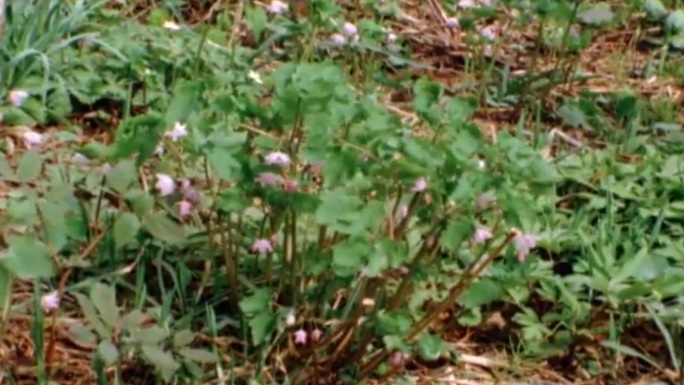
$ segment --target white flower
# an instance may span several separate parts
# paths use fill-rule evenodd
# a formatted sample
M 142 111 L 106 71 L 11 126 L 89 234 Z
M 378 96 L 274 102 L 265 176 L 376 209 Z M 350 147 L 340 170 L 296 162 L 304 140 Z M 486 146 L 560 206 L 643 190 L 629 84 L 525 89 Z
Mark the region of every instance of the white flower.
M 288 4 L 285 3 L 281 1 L 275 0 L 273 0 L 268 7 L 267 10 L 269 13 L 278 14 L 282 14 L 288 11 Z
M 282 167 L 287 167 L 291 162 L 290 158 L 287 154 L 280 152 L 272 152 L 265 156 L 265 163 L 269 165 L 274 165 Z
M 296 322 L 296 318 L 294 312 L 290 312 L 287 316 L 285 322 L 286 325 L 289 326 L 294 326 Z
M 161 196 L 167 196 L 171 194 L 175 191 L 175 183 L 173 179 L 169 176 L 165 174 L 158 173 L 156 175 L 157 181 L 155 187 L 159 192 Z
M 101 167 L 101 171 L 104 176 L 108 175 L 112 169 L 111 165 L 108 163 L 104 163 Z
M 248 74 L 248 77 L 255 82 L 259 84 L 263 84 L 263 82 L 260 76 L 257 72 L 250 70 Z
M 9 92 L 8 97 L 9 101 L 13 106 L 18 107 L 22 105 L 24 101 L 28 98 L 29 95 L 27 91 L 21 90 L 13 90 Z
M 60 300 L 59 295 L 57 291 L 54 291 L 49 293 L 42 296 L 41 299 L 41 306 L 46 313 L 54 310 L 58 309 L 60 304 Z
M 31 149 L 33 146 L 38 145 L 42 143 L 44 139 L 43 135 L 33 131 L 27 131 L 23 135 L 22 134 L 24 143 L 27 149 Z
M 163 145 L 160 144 L 155 148 L 154 155 L 161 156 L 164 154 L 165 150 L 163 146 Z
M 354 37 L 358 32 L 357 28 L 354 24 L 347 22 L 343 25 L 342 34 L 348 37 Z
M 173 128 L 165 133 L 165 137 L 166 136 L 170 138 L 175 142 L 184 137 L 188 135 L 187 129 L 185 124 L 182 124 L 178 122 L 176 122 Z
M 458 4 L 458 7 L 465 9 L 467 9 L 475 7 L 476 3 L 472 0 L 460 0 Z
M 397 40 L 398 36 L 394 33 L 390 32 L 387 36 L 387 40 L 389 43 L 393 43 Z
M 84 155 L 80 153 L 77 153 L 73 155 L 71 159 L 72 163 L 73 163 L 79 166 L 85 166 L 89 164 L 90 163 L 90 159 Z
M 178 24 L 173 21 L 165 21 L 163 24 L 163 28 L 165 28 L 169 30 L 177 31 L 181 29 L 181 28 Z

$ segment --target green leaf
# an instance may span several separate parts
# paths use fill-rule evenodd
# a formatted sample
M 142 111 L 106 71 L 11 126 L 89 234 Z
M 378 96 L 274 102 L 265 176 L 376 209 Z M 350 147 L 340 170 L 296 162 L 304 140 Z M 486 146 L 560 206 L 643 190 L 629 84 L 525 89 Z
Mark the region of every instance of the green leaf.
M 172 99 L 169 106 L 164 120 L 167 126 L 171 126 L 177 122 L 185 122 L 190 114 L 196 107 L 200 101 L 201 91 L 201 82 L 197 81 L 185 81 L 177 84 L 174 90 Z
M 141 227 L 141 224 L 138 218 L 134 213 L 126 212 L 120 215 L 115 222 L 113 228 L 113 235 L 116 247 L 119 249 L 127 245 L 135 239 Z
M 156 238 L 170 244 L 182 244 L 185 240 L 186 235 L 184 228 L 175 222 L 174 222 L 162 213 L 150 213 L 142 217 L 142 228 L 147 231 Z
M 262 289 L 258 289 L 250 296 L 245 297 L 240 301 L 239 306 L 243 313 L 248 316 L 251 316 L 259 313 L 270 312 L 271 306 L 271 297 L 272 295 L 270 290 L 261 288 Z
M 30 182 L 36 179 L 40 175 L 42 168 L 42 164 L 43 160 L 39 153 L 35 151 L 28 151 L 21 157 L 18 163 L 17 172 L 17 176 L 20 181 L 26 182 Z
M 107 285 L 97 282 L 91 287 L 90 298 L 93 304 L 98 311 L 102 320 L 112 328 L 118 327 L 119 316 L 119 312 L 116 301 L 116 294 L 114 286 Z
M 660 0 L 645 0 L 643 6 L 644 10 L 649 18 L 653 20 L 659 20 L 663 18 L 667 15 L 667 9 Z
M 390 313 L 386 313 L 378 315 L 378 321 L 376 325 L 377 331 L 380 335 L 403 335 L 409 331 L 412 325 L 412 320 L 410 314 L 405 310 L 397 310 Z
M 592 5 L 586 10 L 579 12 L 577 16 L 578 20 L 585 24 L 590 25 L 599 25 L 607 23 L 613 20 L 614 14 L 611 9 L 609 4 L 605 3 L 597 3 Z
M 668 15 L 665 21 L 665 25 L 668 30 L 674 33 L 680 33 L 684 31 L 684 10 L 678 9 Z
M 4 266 L 0 265 L 0 309 L 5 309 L 5 306 L 9 306 L 9 299 L 12 292 L 13 282 L 12 274 Z
M 12 168 L 9 163 L 5 154 L 0 152 L 0 177 L 10 180 L 14 180 L 14 172 Z
M 125 331 L 129 331 L 130 332 L 140 327 L 145 321 L 147 317 L 141 310 L 137 309 L 133 309 L 128 313 L 124 315 L 121 319 L 121 329 Z
M 349 277 L 354 275 L 362 268 L 364 259 L 373 251 L 367 240 L 366 239 L 346 239 L 333 247 L 333 273 L 340 277 Z
M 249 324 L 251 332 L 252 342 L 255 345 L 259 345 L 266 340 L 267 337 L 272 333 L 275 328 L 275 317 L 269 312 L 266 312 L 258 314 L 249 320 Z
M 448 120 L 450 124 L 460 124 L 467 121 L 476 111 L 476 106 L 474 100 L 470 99 L 453 97 L 449 98 L 446 104 L 445 111 L 449 119 Z
M 221 179 L 226 180 L 232 180 L 235 176 L 235 170 L 239 170 L 241 166 L 227 150 L 219 148 L 213 148 L 207 152 L 207 158 L 212 168 Z
M 261 40 L 261 36 L 267 25 L 268 21 L 266 13 L 262 7 L 254 6 L 248 6 L 245 10 L 245 14 L 248 25 L 253 34 L 257 41 Z
M 68 332 L 71 338 L 79 345 L 86 346 L 90 345 L 94 345 L 97 341 L 97 337 L 91 330 L 86 327 L 80 322 L 75 321 L 68 326 Z
M 203 363 L 214 363 L 218 361 L 216 356 L 213 352 L 203 349 L 187 348 L 183 348 L 178 351 L 179 355 L 189 360 L 198 362 Z
M 110 338 L 112 333 L 110 329 L 104 324 L 99 316 L 97 311 L 91 300 L 86 296 L 80 293 L 74 293 L 82 312 L 89 324 L 96 332 L 100 337 L 105 338 Z
M 137 178 L 138 176 L 136 167 L 134 162 L 130 160 L 123 160 L 114 166 L 110 171 L 106 178 L 107 185 L 119 193 L 124 194 Z
M 447 346 L 443 340 L 438 335 L 425 333 L 421 336 L 418 341 L 418 352 L 420 357 L 424 360 L 429 361 L 433 361 L 439 359 L 441 355 L 449 350 Z
M 186 346 L 193 342 L 195 335 L 190 329 L 185 329 L 175 333 L 173 339 L 173 345 L 177 348 Z
M 138 330 L 131 334 L 132 339 L 144 345 L 158 345 L 168 337 L 167 331 L 157 325 L 153 325 L 143 329 Z
M 143 355 L 159 372 L 165 381 L 170 381 L 176 372 L 180 368 L 180 364 L 175 359 L 172 354 L 156 346 L 143 345 L 141 349 Z
M 103 359 L 104 363 L 108 366 L 115 364 L 118 360 L 119 356 L 119 352 L 117 348 L 110 340 L 104 340 L 100 342 L 97 348 L 97 354 Z
M 45 278 L 49 278 L 53 276 L 55 272 L 54 265 L 47 247 L 29 235 L 18 236 L 10 237 L 8 243 L 10 248 L 0 256 L 0 264 L 4 266 L 7 270 L 21 279 Z
M 441 239 L 441 244 L 448 250 L 452 252 L 458 251 L 465 240 L 469 238 L 475 232 L 475 227 L 471 220 L 452 220 L 443 233 Z
M 470 285 L 463 295 L 459 300 L 460 304 L 467 308 L 472 308 L 487 305 L 501 298 L 503 294 L 501 287 L 493 280 L 489 278 L 482 278 Z

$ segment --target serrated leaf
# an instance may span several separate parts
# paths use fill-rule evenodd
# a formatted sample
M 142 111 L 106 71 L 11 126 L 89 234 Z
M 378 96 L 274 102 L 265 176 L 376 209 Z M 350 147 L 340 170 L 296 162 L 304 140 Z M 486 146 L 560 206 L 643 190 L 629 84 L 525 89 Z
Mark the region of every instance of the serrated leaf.
M 29 235 L 10 237 L 8 241 L 9 248 L 6 252 L 0 255 L 0 264 L 4 266 L 7 270 L 21 279 L 45 278 L 49 278 L 53 276 L 55 272 L 53 261 L 50 256 L 50 252 L 46 246 Z
M 473 308 L 489 304 L 498 299 L 502 296 L 502 290 L 499 284 L 497 284 L 494 280 L 487 278 L 482 278 L 472 284 L 471 284 L 459 300 L 460 304 L 467 308 Z
M 182 226 L 174 222 L 162 213 L 150 213 L 142 217 L 142 228 L 158 239 L 171 244 L 182 244 L 185 240 L 186 234 Z
M 200 99 L 201 93 L 201 82 L 197 81 L 184 81 L 178 83 L 174 89 L 173 94 L 173 98 L 170 103 L 164 120 L 167 126 L 170 126 L 178 122 L 184 122 L 197 105 Z
M 182 356 L 187 359 L 198 362 L 203 363 L 214 363 L 218 361 L 216 355 L 210 351 L 202 349 L 188 348 L 183 348 L 178 351 L 178 354 Z
M 441 243 L 448 251 L 458 251 L 464 241 L 470 237 L 475 232 L 475 227 L 471 220 L 452 220 L 443 233 L 441 239 Z
M 175 359 L 172 354 L 156 346 L 143 345 L 141 349 L 143 355 L 159 372 L 165 381 L 170 381 L 173 377 L 176 371 L 180 368 L 180 364 Z
M 235 170 L 239 170 L 241 166 L 227 150 L 219 148 L 214 148 L 208 151 L 207 158 L 213 169 L 220 178 L 224 180 L 231 180 L 235 175 Z
M 138 218 L 134 213 L 126 212 L 120 215 L 115 222 L 113 228 L 113 235 L 116 247 L 117 249 L 125 246 L 135 239 L 140 229 L 141 224 Z
M 261 313 L 270 311 L 271 292 L 267 289 L 258 289 L 250 296 L 246 296 L 239 302 L 239 306 L 242 311 L 245 315 L 250 316 Z
M 74 297 L 75 296 L 83 314 L 90 325 L 96 332 L 100 337 L 105 338 L 111 338 L 111 331 L 102 321 L 98 314 L 97 310 L 90 299 L 86 296 L 80 293 L 74 293 Z
M 117 348 L 110 340 L 104 340 L 100 342 L 97 348 L 97 353 L 102 359 L 107 366 L 115 364 L 118 360 L 119 356 L 119 352 Z
M 90 298 L 98 312 L 102 320 L 112 328 L 118 326 L 119 317 L 119 313 L 116 301 L 116 293 L 114 287 L 97 282 L 92 287 L 90 293 Z
M 124 194 L 137 178 L 137 170 L 134 162 L 130 160 L 123 160 L 115 165 L 109 172 L 107 175 L 106 180 L 107 185 L 119 193 Z
M 175 348 L 186 346 L 193 342 L 195 335 L 191 330 L 186 329 L 178 332 L 174 334 L 173 343 Z
M 21 157 L 18 163 L 17 170 L 17 176 L 20 181 L 26 182 L 30 182 L 36 179 L 40 174 L 42 170 L 42 166 L 43 160 L 39 153 L 35 151 L 28 151 Z

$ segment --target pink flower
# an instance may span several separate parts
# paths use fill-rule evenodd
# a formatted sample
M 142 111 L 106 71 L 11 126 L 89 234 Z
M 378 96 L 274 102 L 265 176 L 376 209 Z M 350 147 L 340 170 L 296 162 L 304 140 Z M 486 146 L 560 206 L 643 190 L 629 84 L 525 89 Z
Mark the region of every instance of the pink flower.
M 41 301 L 41 306 L 46 313 L 50 312 L 59 308 L 60 303 L 60 299 L 59 295 L 57 291 L 54 291 L 42 296 Z
M 476 4 L 475 4 L 474 0 L 460 0 L 458 4 L 458 7 L 465 9 L 467 9 L 475 7 Z
M 165 149 L 164 149 L 163 145 L 159 144 L 155 149 L 153 154 L 157 156 L 161 156 L 165 153 Z
M 448 17 L 445 22 L 446 26 L 451 28 L 455 28 L 459 27 L 460 23 L 458 19 L 459 18 L 452 17 Z
M 197 190 L 192 187 L 189 179 L 183 178 L 180 184 L 180 190 L 183 196 L 184 200 L 185 200 L 191 203 L 198 203 L 201 199 L 201 194 Z
M 275 0 L 273 0 L 268 7 L 267 10 L 270 13 L 279 15 L 284 13 L 288 11 L 288 4 L 285 3 L 281 1 Z
M 311 333 L 311 339 L 313 342 L 317 342 L 322 336 L 323 332 L 319 329 L 314 329 Z
M 402 205 L 400 206 L 399 206 L 396 213 L 395 212 L 395 217 L 394 219 L 395 223 L 400 223 L 408 214 L 408 206 L 406 205 Z
M 305 345 L 307 342 L 307 333 L 304 329 L 300 329 L 295 332 L 294 333 L 294 343 L 297 345 Z
M 333 45 L 334 46 L 338 47 L 344 45 L 346 42 L 346 38 L 342 35 L 337 33 L 332 35 L 331 34 L 330 40 Z
M 264 172 L 259 174 L 259 176 L 254 180 L 263 187 L 269 186 L 273 186 L 281 183 L 282 182 L 282 178 L 281 176 L 271 172 Z
M 489 41 L 495 40 L 496 36 L 496 34 L 493 28 L 494 27 L 489 26 L 484 28 L 480 31 L 482 37 Z
M 396 368 L 403 366 L 405 363 L 410 357 L 408 354 L 400 352 L 396 352 L 392 354 L 392 355 L 389 359 L 389 361 L 390 365 Z
M 14 106 L 17 107 L 21 106 L 23 103 L 29 96 L 28 92 L 27 92 L 23 90 L 13 90 L 9 92 L 8 97 L 9 102 Z
M 413 186 L 412 189 L 413 192 L 420 192 L 424 191 L 427 187 L 427 183 L 425 178 L 424 177 L 420 177 L 415 181 Z
M 473 236 L 473 242 L 477 244 L 482 244 L 491 239 L 493 235 L 492 234 L 489 228 L 481 226 L 477 226 L 476 229 L 475 233 Z
M 179 210 L 179 214 L 181 218 L 183 218 L 190 214 L 191 211 L 193 207 L 192 203 L 186 200 L 182 200 L 178 202 Z
M 532 234 L 524 234 L 520 233 L 514 237 L 513 241 L 517 254 L 518 259 L 520 262 L 524 262 L 531 250 L 535 248 L 537 240 L 537 236 Z
M 342 34 L 345 36 L 350 37 L 354 37 L 358 32 L 357 28 L 354 24 L 347 22 L 343 26 L 342 30 Z
M 27 149 L 31 149 L 33 146 L 40 145 L 44 140 L 44 139 L 43 135 L 33 131 L 27 131 L 22 135 L 24 143 Z
M 167 137 L 171 138 L 171 140 L 175 142 L 184 137 L 188 135 L 187 129 L 185 124 L 182 124 L 178 122 L 176 122 L 173 128 L 165 133 L 164 135 Z
M 273 246 L 269 239 L 256 239 L 251 248 L 252 253 L 263 254 L 273 252 Z
M 175 190 L 175 183 L 173 179 L 169 176 L 165 174 L 158 173 L 156 175 L 157 181 L 155 187 L 159 192 L 161 196 L 167 196 L 172 194 Z
M 298 191 L 298 183 L 295 181 L 291 180 L 287 180 L 283 182 L 283 189 L 288 192 L 293 193 Z
M 265 156 L 265 163 L 269 165 L 275 165 L 281 167 L 288 167 L 291 161 L 290 158 L 287 154 L 281 152 L 277 152 L 272 152 Z

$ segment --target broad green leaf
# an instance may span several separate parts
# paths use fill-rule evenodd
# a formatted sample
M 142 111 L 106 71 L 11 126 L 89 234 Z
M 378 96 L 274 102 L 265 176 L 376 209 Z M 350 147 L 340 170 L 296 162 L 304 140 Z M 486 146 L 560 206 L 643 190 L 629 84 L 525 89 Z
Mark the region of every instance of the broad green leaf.
M 256 6 L 247 6 L 245 9 L 245 14 L 248 25 L 254 36 L 257 40 L 261 40 L 261 36 L 266 27 L 268 23 L 268 19 L 266 13 L 262 7 Z
M 12 287 L 13 279 L 12 274 L 4 266 L 0 265 L 0 309 L 4 309 L 11 304 L 9 304 L 9 299 L 12 291 Z
M 265 342 L 268 336 L 274 331 L 275 327 L 275 317 L 269 312 L 266 312 L 258 314 L 249 320 L 249 324 L 251 332 L 252 342 L 255 345 L 259 345 L 263 342 Z
M 123 160 L 117 164 L 111 169 L 106 178 L 107 185 L 119 193 L 123 195 L 139 176 L 134 162 L 130 160 Z
M 192 331 L 188 329 L 184 329 L 175 333 L 173 337 L 173 345 L 177 348 L 181 347 L 186 346 L 193 342 L 195 335 Z
M 373 251 L 367 240 L 363 239 L 347 239 L 334 246 L 333 251 L 333 264 L 332 268 L 335 275 L 342 277 L 349 277 L 355 275 L 362 268 L 364 259 Z
M 378 321 L 376 325 L 377 332 L 381 335 L 403 335 L 409 331 L 412 325 L 412 320 L 410 314 L 404 310 L 397 310 L 390 313 L 386 313 L 378 315 Z
M 438 335 L 429 333 L 425 333 L 419 338 L 418 343 L 418 352 L 420 356 L 423 360 L 429 361 L 433 361 L 439 359 L 441 355 L 449 350 L 445 342 Z
M 167 331 L 157 325 L 153 325 L 143 329 L 138 330 L 131 334 L 132 339 L 144 345 L 158 345 L 168 337 Z
M 248 316 L 251 316 L 259 313 L 270 312 L 271 306 L 271 294 L 270 290 L 261 288 L 256 290 L 251 296 L 246 296 L 240 301 L 239 306 L 243 313 Z
M 490 278 L 482 278 L 472 284 L 471 284 L 459 300 L 460 304 L 467 308 L 472 308 L 487 305 L 501 298 L 503 293 L 500 285 Z
M 452 220 L 443 233 L 441 239 L 441 244 L 448 250 L 454 252 L 458 251 L 465 240 L 474 234 L 475 227 L 471 220 Z
M 162 213 L 150 213 L 142 217 L 142 228 L 147 231 L 156 238 L 170 244 L 182 244 L 185 240 L 186 235 L 183 227 L 172 220 Z
M 73 295 L 75 296 L 78 302 L 82 312 L 89 324 L 96 332 L 99 336 L 106 339 L 111 337 L 112 331 L 104 324 L 91 300 L 86 296 L 80 293 L 74 293 Z
M 224 180 L 230 180 L 235 178 L 235 171 L 240 169 L 240 165 L 227 150 L 220 148 L 213 148 L 207 152 L 207 158 L 213 169 L 220 178 Z
M 60 250 L 65 246 L 68 241 L 68 228 L 64 222 L 67 215 L 68 206 L 55 202 L 44 200 L 39 200 L 38 205 L 44 226 L 43 229 L 45 231 L 47 240 L 52 249 L 56 250 Z
M 157 346 L 143 345 L 141 349 L 143 355 L 159 372 L 165 381 L 170 381 L 176 372 L 180 368 L 180 364 L 175 359 L 171 353 L 164 350 Z
M 167 126 L 171 126 L 177 122 L 181 123 L 185 122 L 190 114 L 199 103 L 201 94 L 201 81 L 183 81 L 176 86 L 173 92 L 173 97 L 168 108 L 166 116 L 164 120 Z
M 667 17 L 665 21 L 665 25 L 667 29 L 676 34 L 680 33 L 684 31 L 684 10 L 680 9 L 671 12 Z
M 119 248 L 125 246 L 135 239 L 140 229 L 141 225 L 138 218 L 134 213 L 126 212 L 120 215 L 115 222 L 113 228 L 113 235 L 116 247 Z
M 578 20 L 588 25 L 600 25 L 609 22 L 613 20 L 614 14 L 611 9 L 609 4 L 605 3 L 597 3 L 593 4 L 587 9 L 578 13 L 577 16 Z
M 22 155 L 18 163 L 17 172 L 17 176 L 20 181 L 26 182 L 30 182 L 36 179 L 41 173 L 43 160 L 39 153 L 35 151 L 28 151 Z
M 75 321 L 69 325 L 68 330 L 69 336 L 80 345 L 85 346 L 93 345 L 97 342 L 98 338 L 89 328 L 85 327 L 82 323 Z
M 667 15 L 667 9 L 664 5 L 661 0 L 645 0 L 643 6 L 644 10 L 649 18 L 653 20 L 659 20 L 663 18 Z
M 121 318 L 121 329 L 130 332 L 140 327 L 145 321 L 148 317 L 139 309 L 134 309 L 126 314 Z
M 112 329 L 118 326 L 119 316 L 119 311 L 117 305 L 115 287 L 98 282 L 91 287 L 90 298 L 93 304 L 98 311 L 100 316 L 105 323 L 109 325 Z
M 214 363 L 218 361 L 217 356 L 212 352 L 204 349 L 188 348 L 183 348 L 178 351 L 179 355 L 187 359 L 198 362 L 203 363 Z
M 0 255 L 0 264 L 4 266 L 7 270 L 21 279 L 44 278 L 49 278 L 53 276 L 55 272 L 54 265 L 47 247 L 29 235 L 24 235 L 10 237 L 8 243 L 10 248 L 2 255 Z
M 0 152 L 0 177 L 10 180 L 14 180 L 14 172 L 11 167 L 9 163 L 5 154 Z
M 118 360 L 119 356 L 119 352 L 117 348 L 110 340 L 104 340 L 100 342 L 97 348 L 97 353 L 101 357 L 105 364 L 109 366 L 115 364 Z

